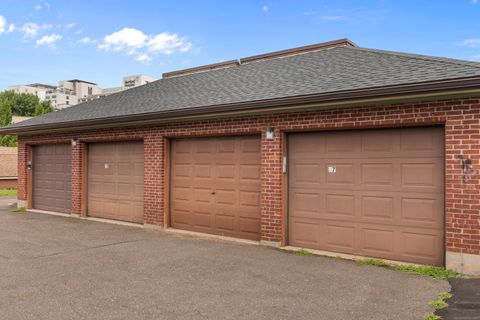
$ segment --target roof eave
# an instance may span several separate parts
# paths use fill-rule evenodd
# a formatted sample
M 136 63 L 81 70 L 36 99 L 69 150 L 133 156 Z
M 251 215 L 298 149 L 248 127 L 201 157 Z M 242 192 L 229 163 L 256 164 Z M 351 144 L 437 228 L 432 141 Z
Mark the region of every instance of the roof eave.
M 368 101 L 361 99 L 375 98 L 378 103 L 407 96 L 427 94 L 431 97 L 440 96 L 446 96 L 451 93 L 470 92 L 474 89 L 478 89 L 480 94 L 480 76 L 410 84 L 378 87 L 299 96 L 243 102 L 237 103 L 216 105 L 177 110 L 156 112 L 94 119 L 73 121 L 29 126 L 0 128 L 0 134 L 30 134 L 46 130 L 69 131 L 80 129 L 87 127 L 92 128 L 118 124 L 118 126 L 132 122 L 140 122 L 146 120 L 158 119 L 164 121 L 176 118 L 203 115 L 214 115 L 220 113 L 246 112 L 260 110 L 271 111 L 280 107 L 298 106 L 325 103 L 332 105 L 343 102 Z M 371 105 L 371 101 L 364 103 Z

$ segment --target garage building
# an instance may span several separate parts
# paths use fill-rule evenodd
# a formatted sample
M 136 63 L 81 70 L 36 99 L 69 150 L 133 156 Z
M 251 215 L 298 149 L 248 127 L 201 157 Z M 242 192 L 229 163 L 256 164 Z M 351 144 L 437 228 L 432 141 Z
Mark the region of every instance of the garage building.
M 18 178 L 20 204 L 32 210 L 64 213 L 69 215 L 115 220 L 258 241 L 265 245 L 302 247 L 321 251 L 441 266 L 471 274 L 480 273 L 480 189 L 478 171 L 480 163 L 480 63 L 361 48 L 349 40 L 343 39 L 163 74 L 162 80 L 0 129 L 1 134 L 19 135 Z

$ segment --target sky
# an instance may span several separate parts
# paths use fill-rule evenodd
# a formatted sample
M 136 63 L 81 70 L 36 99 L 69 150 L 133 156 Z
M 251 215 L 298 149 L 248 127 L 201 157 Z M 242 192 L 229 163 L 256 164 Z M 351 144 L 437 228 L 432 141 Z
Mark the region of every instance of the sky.
M 141 74 L 160 78 L 162 73 L 279 50 L 344 38 L 348 38 L 362 47 L 480 61 L 480 0 L 378 0 L 372 1 L 242 0 L 216 1 L 202 0 L 153 1 L 91 0 L 74 1 L 40 0 L 0 0 L 0 91 L 11 85 L 34 83 L 57 84 L 59 80 L 80 79 L 98 83 L 102 88 L 120 86 L 123 76 Z

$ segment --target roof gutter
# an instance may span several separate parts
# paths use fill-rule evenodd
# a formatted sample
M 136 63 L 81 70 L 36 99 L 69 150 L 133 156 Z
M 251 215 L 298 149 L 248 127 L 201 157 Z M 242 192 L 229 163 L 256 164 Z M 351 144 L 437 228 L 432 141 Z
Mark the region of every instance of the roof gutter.
M 8 127 L 0 128 L 0 134 L 17 134 L 22 135 L 53 131 L 69 131 L 87 128 L 91 129 L 126 125 L 130 126 L 147 122 L 167 122 L 185 118 L 216 116 L 220 114 L 229 115 L 258 113 L 304 109 L 308 106 L 317 107 L 331 107 L 354 104 L 357 106 L 375 103 L 397 101 L 403 98 L 423 98 L 441 97 L 464 94 L 471 95 L 480 95 L 480 76 L 465 78 L 400 85 L 341 91 L 308 95 L 225 104 L 168 111 L 155 112 L 121 116 L 46 124 L 16 127 Z

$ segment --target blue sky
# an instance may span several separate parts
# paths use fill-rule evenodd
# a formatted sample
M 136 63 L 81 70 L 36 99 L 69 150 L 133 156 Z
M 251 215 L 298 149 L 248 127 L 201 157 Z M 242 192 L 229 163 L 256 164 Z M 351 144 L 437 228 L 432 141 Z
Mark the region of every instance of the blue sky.
M 102 87 L 120 86 L 123 75 L 143 74 L 159 77 L 165 72 L 283 49 L 347 37 L 363 47 L 399 51 L 480 61 L 480 0 L 428 1 L 424 0 L 330 1 L 275 0 L 211 1 L 178 0 L 174 1 L 91 1 L 87 0 L 77 1 L 36 0 L 28 1 L 0 0 L 0 91 L 11 85 L 38 82 L 56 84 L 59 80 L 75 78 L 96 82 Z

